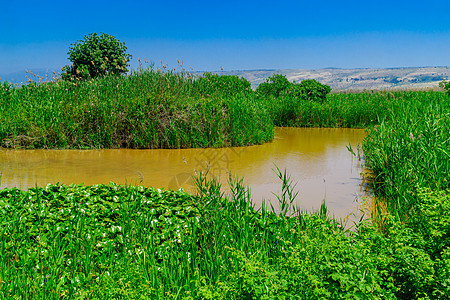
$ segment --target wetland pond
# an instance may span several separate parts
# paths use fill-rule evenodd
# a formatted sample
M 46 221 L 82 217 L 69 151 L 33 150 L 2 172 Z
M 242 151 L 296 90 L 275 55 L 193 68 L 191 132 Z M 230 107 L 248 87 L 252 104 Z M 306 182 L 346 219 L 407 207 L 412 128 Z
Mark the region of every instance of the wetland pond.
M 265 144 L 246 147 L 193 149 L 162 149 L 142 150 L 120 149 L 96 150 L 0 150 L 0 188 L 11 187 L 25 189 L 36 186 L 43 186 L 49 183 L 71 184 L 72 183 L 89 185 L 112 182 L 123 184 L 141 184 L 158 188 L 183 189 L 189 192 L 195 191 L 191 176 L 196 172 L 209 169 L 209 174 L 219 177 L 225 186 L 230 173 L 244 179 L 244 183 L 250 187 L 254 205 L 259 208 L 264 200 L 269 201 L 278 207 L 274 194 L 281 194 L 281 182 L 274 172 L 275 164 L 283 172 L 285 168 L 296 186 L 298 193 L 295 204 L 304 210 L 313 211 L 319 209 L 323 200 L 325 200 L 329 213 L 337 218 L 346 221 L 353 221 L 359 218 L 362 209 L 365 209 L 364 183 L 361 175 L 363 168 L 361 162 L 348 151 L 347 146 L 351 145 L 354 150 L 361 145 L 366 131 L 362 129 L 300 128 L 276 128 L 274 141 Z

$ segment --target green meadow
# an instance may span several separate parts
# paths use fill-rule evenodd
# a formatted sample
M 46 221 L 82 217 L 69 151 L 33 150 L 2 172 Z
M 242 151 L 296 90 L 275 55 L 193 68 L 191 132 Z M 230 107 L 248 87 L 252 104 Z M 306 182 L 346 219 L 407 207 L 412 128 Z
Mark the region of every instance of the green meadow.
M 257 210 L 252 207 L 250 192 L 238 178 L 230 177 L 231 191 L 226 193 L 215 179 L 201 173 L 196 177 L 197 193 L 111 184 L 90 186 L 70 185 L 51 185 L 24 190 L 9 188 L 0 191 L 0 297 L 4 299 L 450 299 L 450 95 L 435 91 L 370 92 L 350 94 L 321 94 L 322 87 L 265 85 L 267 89 L 251 90 L 249 82 L 242 78 L 209 74 L 197 77 L 184 72 L 137 70 L 128 76 L 110 76 L 84 81 L 61 81 L 34 83 L 18 87 L 5 83 L 0 87 L 0 145 L 5 148 L 172 148 L 237 146 L 263 143 L 272 140 L 274 126 L 366 128 L 367 134 L 360 152 L 354 154 L 364 161 L 375 198 L 373 214 L 347 229 L 328 216 L 325 204 L 316 212 L 305 212 L 291 206 L 296 196 L 293 183 L 286 171 L 276 169 L 282 189 L 278 199 L 281 211 L 276 213 L 269 204 Z

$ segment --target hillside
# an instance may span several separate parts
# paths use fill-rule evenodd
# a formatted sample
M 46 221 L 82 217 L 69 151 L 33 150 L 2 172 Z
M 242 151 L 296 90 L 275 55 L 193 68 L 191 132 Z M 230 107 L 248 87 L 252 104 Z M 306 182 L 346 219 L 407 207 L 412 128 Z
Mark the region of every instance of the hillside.
M 438 87 L 439 82 L 450 79 L 450 67 L 416 67 L 412 68 L 363 69 L 340 69 L 336 68 L 314 69 L 283 69 L 249 70 L 219 71 L 213 73 L 225 75 L 235 75 L 244 77 L 251 82 L 254 89 L 268 77 L 274 74 L 284 74 L 289 80 L 298 82 L 307 79 L 314 79 L 324 84 L 331 86 L 333 91 L 356 90 L 412 89 L 434 88 Z M 27 80 L 25 71 L 6 74 L 0 74 L 0 81 L 7 81 L 18 84 Z M 39 74 L 42 76 L 48 75 L 47 70 L 40 69 L 38 70 L 32 70 L 34 74 Z M 197 72 L 198 76 L 205 72 Z M 32 75 L 28 77 L 35 79 Z
M 343 69 L 331 68 L 311 70 L 305 69 L 285 69 L 228 71 L 214 72 L 218 74 L 242 76 L 251 82 L 253 88 L 255 88 L 268 77 L 276 73 L 285 75 L 291 81 L 299 81 L 307 79 L 314 79 L 324 84 L 331 86 L 333 91 L 352 90 L 411 89 L 436 88 L 441 80 L 448 80 L 450 77 L 450 67 L 421 67 L 419 68 L 400 68 L 378 69 Z

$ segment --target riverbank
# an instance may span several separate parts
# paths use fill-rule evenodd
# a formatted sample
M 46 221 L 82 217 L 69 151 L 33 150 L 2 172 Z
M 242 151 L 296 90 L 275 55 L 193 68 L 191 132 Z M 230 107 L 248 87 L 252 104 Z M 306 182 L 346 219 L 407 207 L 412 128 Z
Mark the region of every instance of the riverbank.
M 150 70 L 134 72 L 128 76 L 107 76 L 86 81 L 58 81 L 45 83 L 32 82 L 19 88 L 5 83 L 0 88 L 0 146 L 7 148 L 24 148 L 28 149 L 45 148 L 68 149 L 131 148 L 193 148 L 236 146 L 259 144 L 273 140 L 273 124 L 265 108 L 256 98 L 247 81 L 232 77 L 227 78 L 224 82 L 218 77 L 204 77 L 195 79 L 185 72 L 165 72 Z

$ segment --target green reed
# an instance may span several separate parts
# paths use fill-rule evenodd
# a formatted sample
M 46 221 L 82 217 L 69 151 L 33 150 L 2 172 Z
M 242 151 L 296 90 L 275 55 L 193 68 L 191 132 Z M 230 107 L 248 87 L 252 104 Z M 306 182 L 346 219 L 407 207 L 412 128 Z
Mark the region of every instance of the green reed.
M 445 93 L 432 91 L 403 91 L 399 92 L 370 92 L 350 94 L 329 94 L 326 102 L 322 104 L 286 96 L 281 96 L 277 98 L 269 97 L 262 99 L 274 121 L 275 126 L 318 127 L 358 127 L 367 128 L 368 133 L 363 146 L 365 166 L 370 170 L 370 180 L 379 199 L 377 205 L 381 216 L 383 214 L 382 209 L 386 208 L 402 220 L 414 212 L 418 188 L 429 188 L 436 191 L 449 189 L 450 167 L 450 99 Z
M 311 127 L 335 127 L 358 128 L 365 128 L 379 123 L 380 119 L 384 118 L 388 111 L 396 108 L 399 102 L 392 95 L 392 93 L 384 92 L 378 92 L 376 93 L 340 94 L 331 94 L 327 95 L 327 101 L 322 103 L 307 101 L 287 95 L 276 98 L 270 97 L 264 98 L 263 102 L 265 102 L 276 126 Z
M 0 146 L 14 148 L 117 148 L 121 147 L 134 148 L 170 148 L 234 146 L 258 144 L 271 140 L 273 136 L 273 125 L 265 109 L 252 93 L 243 88 L 235 89 L 233 95 L 225 91 L 226 82 L 214 94 L 210 94 L 210 90 L 218 89 L 213 84 L 184 72 L 145 70 L 140 69 L 127 76 L 109 76 L 87 81 L 58 81 L 39 83 L 32 82 L 20 87 L 14 87 L 5 83 L 0 88 Z M 229 91 L 234 87 L 231 81 Z M 213 87 L 207 89 L 209 83 Z
M 388 109 L 380 124 L 368 130 L 368 135 L 364 141 L 363 148 L 367 167 L 371 169 L 374 189 L 387 199 L 388 209 L 403 218 L 408 216 L 415 207 L 416 192 L 420 188 L 429 188 L 436 191 L 450 189 L 450 98 L 443 93 L 435 92 L 403 92 L 391 94 L 395 105 Z
M 402 96 L 404 92 L 378 92 L 351 94 L 329 94 L 325 103 L 313 102 L 286 94 L 276 98 L 271 96 L 264 97 L 251 90 L 249 81 L 235 76 L 222 76 L 207 74 L 197 77 L 183 71 L 157 71 L 150 69 L 138 69 L 127 76 L 108 76 L 87 81 L 74 81 L 32 82 L 18 88 L 4 82 L 0 89 L 0 146 L 10 148 L 171 148 L 235 146 L 257 144 L 269 141 L 273 138 L 273 126 L 318 127 L 352 127 L 363 128 L 378 124 L 388 116 L 390 111 L 398 111 L 407 99 Z M 433 95 L 443 95 L 434 91 Z M 422 95 L 427 92 L 415 92 Z

